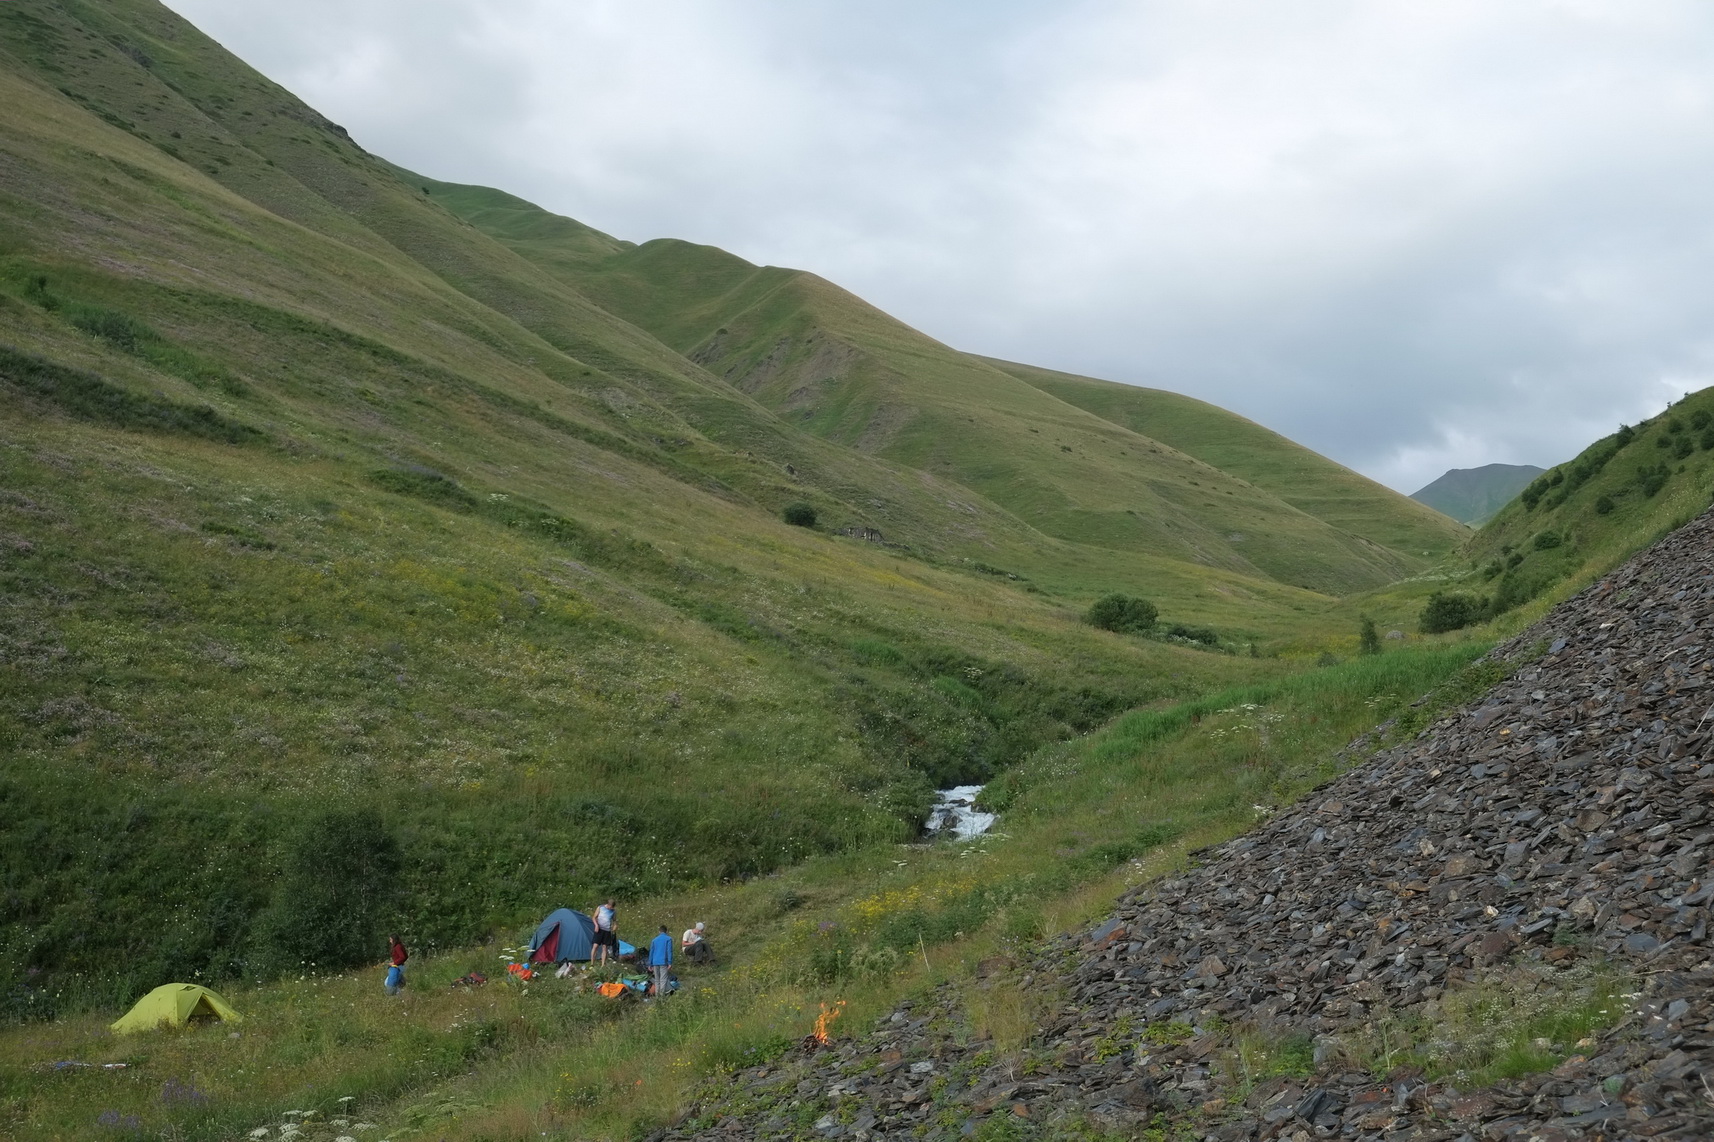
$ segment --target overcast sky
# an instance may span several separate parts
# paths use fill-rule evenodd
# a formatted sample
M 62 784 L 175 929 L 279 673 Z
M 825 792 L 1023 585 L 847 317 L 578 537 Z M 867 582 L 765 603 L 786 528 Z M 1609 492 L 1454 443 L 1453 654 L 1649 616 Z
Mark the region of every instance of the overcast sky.
M 365 148 L 437 178 L 496 185 L 630 241 L 669 236 L 718 245 L 753 261 L 811 269 L 959 349 L 1194 394 L 1240 412 L 1407 493 L 1450 468 L 1501 462 L 1552 464 L 1714 377 L 1714 3 L 1682 0 L 656 0 L 167 0 L 218 40 L 348 129 Z

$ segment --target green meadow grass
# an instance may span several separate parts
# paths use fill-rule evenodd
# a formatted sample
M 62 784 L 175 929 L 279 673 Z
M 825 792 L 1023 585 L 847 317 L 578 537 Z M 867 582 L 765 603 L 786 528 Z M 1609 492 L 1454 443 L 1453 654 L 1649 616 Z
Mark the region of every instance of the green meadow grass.
M 626 1138 L 672 1115 L 699 1084 L 732 1069 L 765 1062 L 806 1031 L 822 1005 L 846 1001 L 841 1027 L 861 1028 L 908 992 L 925 987 L 967 988 L 978 960 L 1023 949 L 1056 930 L 1099 913 L 1121 887 L 1169 866 L 1189 850 L 1229 837 L 1349 764 L 1340 748 L 1354 735 L 1408 710 L 1418 724 L 1493 678 L 1493 670 L 1466 668 L 1477 647 L 1424 647 L 1398 651 L 1120 718 L 1090 737 L 1037 750 L 1000 789 L 1007 807 L 996 833 L 972 843 L 865 846 L 807 860 L 769 877 L 622 902 L 622 933 L 708 920 L 723 960 L 716 969 L 685 969 L 686 990 L 668 1004 L 617 1006 L 595 1000 L 569 981 L 543 980 L 524 989 L 498 982 L 470 993 L 445 986 L 470 969 L 502 976 L 499 946 L 438 953 L 413 971 L 411 988 L 401 1001 L 380 994 L 380 970 L 231 987 L 226 996 L 248 1017 L 235 1040 L 220 1026 L 115 1040 L 103 1029 L 113 1010 L 0 1031 L 0 1081 L 14 1137 L 70 1137 L 104 1111 L 135 1117 L 145 1131 L 177 1130 L 182 1138 L 220 1138 L 279 1122 L 286 1110 L 316 1110 L 324 1121 L 340 1109 L 380 1127 L 375 1136 L 521 1140 L 546 1130 L 578 1137 Z M 1009 1012 L 999 998 L 971 988 L 968 1035 L 1005 1037 Z M 63 1060 L 130 1063 L 124 1072 L 42 1071 L 38 1065 Z M 200 1091 L 206 1102 L 161 1097 L 169 1081 Z M 531 865 L 509 875 L 552 878 L 551 871 Z M 1009 1049 L 1027 1053 L 1028 1035 L 1016 1035 Z

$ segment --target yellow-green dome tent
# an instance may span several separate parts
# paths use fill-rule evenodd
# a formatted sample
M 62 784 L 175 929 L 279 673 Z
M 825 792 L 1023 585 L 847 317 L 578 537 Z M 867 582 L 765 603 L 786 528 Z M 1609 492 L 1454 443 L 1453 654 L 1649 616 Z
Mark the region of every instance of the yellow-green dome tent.
M 211 1018 L 237 1023 L 243 1018 L 217 993 L 200 985 L 173 983 L 157 987 L 139 1000 L 127 1013 L 109 1027 L 117 1034 L 126 1034 L 155 1029 L 163 1025 L 182 1026 L 197 1018 Z

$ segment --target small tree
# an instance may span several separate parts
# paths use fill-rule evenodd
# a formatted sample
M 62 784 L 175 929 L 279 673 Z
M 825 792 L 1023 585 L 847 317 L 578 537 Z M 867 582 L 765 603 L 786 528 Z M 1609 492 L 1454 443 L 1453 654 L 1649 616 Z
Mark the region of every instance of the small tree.
M 1369 615 L 1362 615 L 1360 622 L 1359 647 L 1360 654 L 1371 655 L 1380 653 L 1382 648 L 1380 636 L 1375 621 Z
M 1154 604 L 1146 600 L 1116 593 L 1104 596 L 1091 605 L 1086 615 L 1087 622 L 1099 628 L 1121 633 L 1145 632 L 1153 629 L 1158 618 L 1158 609 Z
M 308 819 L 287 844 L 281 871 L 268 912 L 261 918 L 261 936 L 277 970 L 311 964 L 323 970 L 344 968 L 376 959 L 388 925 L 397 922 L 401 891 L 400 877 L 402 861 L 398 846 L 378 814 L 368 809 L 332 808 Z
M 1463 593 L 1435 592 L 1429 598 L 1419 619 L 1419 629 L 1426 634 L 1442 633 L 1463 628 L 1481 620 L 1486 607 L 1485 601 Z
M 787 524 L 800 527 L 813 528 L 816 524 L 818 517 L 816 509 L 812 505 L 799 501 L 787 505 L 782 512 L 782 518 Z

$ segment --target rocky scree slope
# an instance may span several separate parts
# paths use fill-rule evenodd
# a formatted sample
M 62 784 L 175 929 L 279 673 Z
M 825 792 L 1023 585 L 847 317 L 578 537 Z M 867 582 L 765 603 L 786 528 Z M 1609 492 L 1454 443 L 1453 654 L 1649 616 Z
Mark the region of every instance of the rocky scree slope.
M 1125 1136 L 1173 1123 L 1176 1138 L 1590 1139 L 1714 1137 L 1714 960 L 1707 945 L 1714 870 L 1714 512 L 1688 524 L 1491 653 L 1525 663 L 1481 702 L 1441 719 L 1412 741 L 1386 750 L 1247 835 L 1205 852 L 1190 870 L 1131 892 L 1102 926 L 1061 939 L 1028 962 L 1004 967 L 1025 987 L 1056 979 L 1064 988 L 1017 1064 L 962 1028 L 955 997 L 937 992 L 903 1005 L 862 1038 L 745 1072 L 664 1137 L 956 1137 L 981 1131 L 983 1118 L 1012 1116 L 1006 1135 L 1092 1127 Z M 1441 997 L 1502 971 L 1534 971 L 1545 981 L 1599 964 L 1628 981 L 1623 1015 L 1550 1071 L 1475 1091 L 1409 1066 L 1381 1074 L 1363 1070 L 1347 1047 L 1387 1015 L 1431 1014 Z M 1240 1084 L 1232 1060 L 1238 1035 L 1314 1036 L 1313 1073 Z

